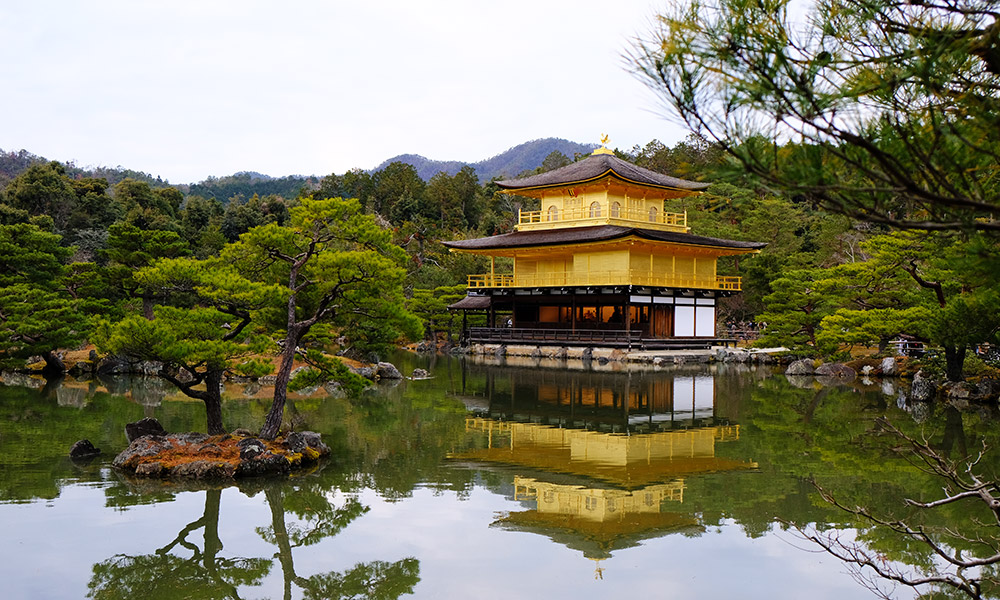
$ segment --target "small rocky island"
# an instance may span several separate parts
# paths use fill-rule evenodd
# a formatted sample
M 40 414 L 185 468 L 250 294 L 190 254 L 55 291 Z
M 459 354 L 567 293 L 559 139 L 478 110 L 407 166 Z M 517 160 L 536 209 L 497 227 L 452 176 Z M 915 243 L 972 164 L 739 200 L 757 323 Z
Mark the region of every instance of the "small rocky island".
M 260 439 L 247 430 L 237 430 L 231 433 L 211 436 L 203 433 L 166 433 L 155 419 L 144 419 L 125 427 L 131 444 L 113 460 L 113 466 L 133 476 L 147 478 L 207 479 L 234 479 L 244 477 L 287 473 L 311 466 L 330 453 L 330 449 L 322 442 L 320 434 L 308 431 L 287 433 L 272 440 Z

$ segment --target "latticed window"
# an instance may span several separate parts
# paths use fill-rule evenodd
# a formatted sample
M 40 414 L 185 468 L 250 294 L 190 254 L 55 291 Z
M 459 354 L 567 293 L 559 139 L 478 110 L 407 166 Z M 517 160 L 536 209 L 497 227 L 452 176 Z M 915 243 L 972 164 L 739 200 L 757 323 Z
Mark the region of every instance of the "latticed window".
M 601 207 L 599 202 L 595 201 L 590 204 L 589 210 L 589 217 L 592 218 L 601 217 Z
M 548 210 L 548 221 L 552 222 L 553 221 L 558 221 L 559 215 L 559 210 L 556 205 L 551 205 Z
M 650 207 L 649 212 L 649 221 L 652 222 L 656 222 L 657 220 L 657 208 L 655 207 Z
M 610 215 L 612 217 L 620 217 L 621 210 L 621 206 L 619 202 L 615 202 L 611 204 Z

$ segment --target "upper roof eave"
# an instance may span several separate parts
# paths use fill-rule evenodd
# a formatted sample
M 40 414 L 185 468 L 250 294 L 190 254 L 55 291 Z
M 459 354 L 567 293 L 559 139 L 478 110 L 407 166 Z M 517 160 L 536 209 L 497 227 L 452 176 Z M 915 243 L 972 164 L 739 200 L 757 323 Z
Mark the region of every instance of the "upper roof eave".
M 634 165 L 609 154 L 596 154 L 578 162 L 548 172 L 519 179 L 498 181 L 497 185 L 504 191 L 509 193 L 569 186 L 593 182 L 612 175 L 623 181 L 641 186 L 680 191 L 693 192 L 701 191 L 709 187 L 710 183 L 690 181 L 662 174 Z

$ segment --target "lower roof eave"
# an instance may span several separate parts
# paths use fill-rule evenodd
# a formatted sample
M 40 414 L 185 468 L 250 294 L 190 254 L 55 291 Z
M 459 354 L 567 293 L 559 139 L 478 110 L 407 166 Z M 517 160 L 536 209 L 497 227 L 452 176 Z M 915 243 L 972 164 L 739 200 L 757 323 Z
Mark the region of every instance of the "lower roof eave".
M 743 290 L 732 290 L 705 288 L 620 285 L 610 285 L 606 286 L 597 285 L 593 286 L 563 286 L 541 287 L 512 287 L 476 288 L 477 292 L 481 292 L 483 296 L 525 296 L 550 295 L 554 296 L 571 295 L 611 295 L 616 294 L 649 295 L 664 297 L 678 296 L 691 297 L 728 297 L 739 293 Z

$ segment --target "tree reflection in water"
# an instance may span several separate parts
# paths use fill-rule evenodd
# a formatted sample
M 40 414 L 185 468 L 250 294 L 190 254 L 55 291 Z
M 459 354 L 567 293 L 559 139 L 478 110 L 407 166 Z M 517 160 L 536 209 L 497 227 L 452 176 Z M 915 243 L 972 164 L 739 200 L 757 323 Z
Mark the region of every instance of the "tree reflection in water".
M 124 598 L 141 598 L 148 600 L 175 598 L 239 598 L 237 587 L 241 585 L 258 585 L 271 569 L 271 561 L 263 558 L 219 557 L 223 545 L 218 534 L 218 526 L 221 489 L 207 489 L 203 516 L 184 527 L 172 541 L 151 554 L 137 556 L 117 555 L 93 566 L 93 576 L 88 586 L 88 597 L 98 600 Z M 204 540 L 202 549 L 186 538 L 198 529 L 204 529 Z M 171 553 L 179 545 L 193 553 L 188 559 Z
M 278 549 L 271 558 L 220 556 L 223 546 L 218 531 L 221 489 L 207 489 L 203 516 L 185 526 L 172 541 L 150 554 L 135 556 L 120 554 L 94 565 L 87 597 L 97 600 L 141 597 L 145 600 L 184 598 L 240 598 L 239 587 L 259 587 L 277 559 L 283 574 L 283 598 L 291 599 L 293 585 L 301 589 L 306 599 L 366 598 L 388 600 L 411 593 L 419 580 L 419 561 L 411 557 L 394 562 L 376 561 L 358 564 L 344 572 L 331 571 L 304 577 L 295 573 L 293 549 L 312 545 L 334 536 L 369 509 L 354 498 L 348 498 L 340 507 L 332 504 L 320 490 L 293 489 L 278 483 L 265 487 L 264 492 L 271 516 L 271 526 L 256 528 L 257 535 Z M 205 530 L 202 547 L 187 538 L 198 529 Z M 192 552 L 188 558 L 176 554 L 178 546 Z M 297 517 L 297 522 L 290 524 L 286 522 L 288 512 Z

